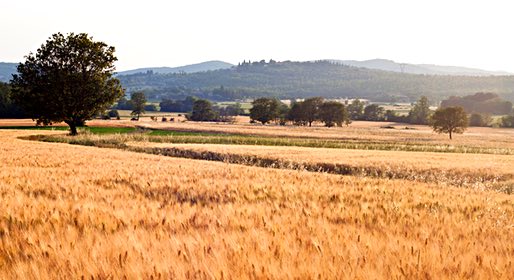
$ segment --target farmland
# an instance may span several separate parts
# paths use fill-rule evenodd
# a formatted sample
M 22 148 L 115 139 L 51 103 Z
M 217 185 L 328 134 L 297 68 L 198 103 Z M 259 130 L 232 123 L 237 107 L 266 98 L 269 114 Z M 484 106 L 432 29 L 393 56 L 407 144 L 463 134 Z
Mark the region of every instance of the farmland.
M 445 278 L 508 279 L 514 274 L 514 201 L 512 197 L 514 154 L 514 131 L 506 129 L 474 128 L 450 141 L 443 135 L 434 134 L 425 127 L 378 123 L 357 122 L 345 128 L 258 126 L 243 122 L 232 124 L 193 123 L 163 123 L 144 120 L 136 125 L 128 121 L 95 121 L 88 132 L 76 137 L 66 136 L 63 130 L 0 129 L 0 200 L 3 206 L 0 215 L 0 278 L 27 278 L 54 279 L 56 274 L 66 278 L 225 278 L 337 278 L 341 279 L 398 278 L 436 279 Z M 127 128 L 110 135 L 96 126 Z M 331 172 L 330 166 L 341 167 L 346 173 Z M 5 121 L 2 125 L 14 127 L 23 124 Z

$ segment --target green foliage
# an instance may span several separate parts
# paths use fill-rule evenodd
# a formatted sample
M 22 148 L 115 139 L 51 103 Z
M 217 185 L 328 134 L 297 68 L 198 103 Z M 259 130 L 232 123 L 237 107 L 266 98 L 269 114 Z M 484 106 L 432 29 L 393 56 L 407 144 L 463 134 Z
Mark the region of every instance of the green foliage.
M 175 98 L 182 98 L 188 95 L 194 95 L 212 100 L 234 100 L 264 96 L 276 96 L 282 99 L 301 98 L 320 96 L 327 98 L 337 98 L 346 97 L 365 98 L 377 101 L 398 102 L 396 101 L 411 102 L 416 100 L 423 95 L 435 100 L 440 100 L 450 95 L 460 95 L 467 92 L 488 91 L 493 91 L 505 97 L 509 96 L 509 100 L 514 100 L 514 77 L 504 76 L 479 77 L 461 76 L 419 75 L 399 73 L 352 67 L 331 63 L 327 61 L 303 62 L 245 63 L 239 66 L 229 69 L 187 74 L 139 74 L 118 76 L 129 92 L 143 88 L 152 99 Z
M 175 100 L 165 99 L 160 102 L 160 111 L 163 112 L 184 112 L 182 113 L 190 112 L 192 111 L 194 102 L 199 98 L 192 96 L 187 96 L 185 99 L 181 100 Z
M 251 120 L 257 121 L 265 124 L 275 120 L 280 116 L 280 106 L 281 102 L 277 99 L 273 98 L 258 98 L 252 102 L 252 107 L 250 110 L 250 116 Z
M 202 99 L 197 99 L 199 100 L 194 101 L 193 107 L 191 115 L 189 119 L 193 121 L 217 121 L 219 116 L 218 117 L 218 113 L 213 110 L 212 104 L 210 101 Z
M 22 109 L 17 105 L 12 102 L 11 97 L 11 91 L 9 85 L 4 83 L 0 82 L 0 118 L 22 118 L 26 117 L 26 116 Z
M 145 105 L 147 101 L 145 94 L 141 91 L 139 91 L 131 94 L 131 98 L 130 102 L 132 105 L 132 110 L 131 115 L 134 115 L 139 120 L 141 114 L 145 113 Z
M 85 33 L 65 35 L 58 33 L 53 35 L 38 49 L 35 55 L 31 53 L 26 57 L 26 61 L 18 65 L 17 69 L 19 74 L 13 75 L 12 84 L 12 96 L 14 101 L 21 106 L 32 117 L 37 120 L 37 124 L 49 124 L 63 121 L 69 125 L 72 135 L 77 134 L 76 127 L 84 124 L 85 120 L 91 119 L 94 115 L 105 110 L 111 106 L 113 102 L 123 96 L 123 90 L 118 80 L 112 77 L 115 69 L 114 63 L 117 59 L 114 55 L 114 47 L 109 46 L 102 42 L 95 42 Z
M 512 115 L 510 115 L 502 117 L 500 125 L 501 127 L 505 127 L 514 128 L 514 114 Z
M 427 97 L 425 96 L 421 96 L 420 98 L 413 107 L 410 111 L 408 117 L 409 122 L 413 124 L 427 124 L 429 123 L 432 112 L 429 107 L 429 101 Z
M 370 121 L 382 121 L 385 119 L 385 115 L 384 108 L 380 107 L 381 106 L 374 104 L 370 104 L 372 105 L 369 105 L 364 108 L 363 119 Z
M 442 100 L 441 107 L 459 106 L 463 107 L 466 112 L 470 113 L 474 112 L 479 113 L 498 115 L 510 114 L 512 111 L 513 104 L 500 98 L 498 94 L 492 93 L 484 93 L 480 92 L 473 95 L 466 96 L 462 97 L 453 96 L 446 100 Z
M 492 120 L 491 116 L 487 114 L 474 113 L 470 115 L 469 122 L 469 126 L 480 127 L 486 127 L 491 125 Z
M 308 98 L 303 101 L 302 106 L 304 121 L 306 121 L 311 127 L 312 123 L 312 122 L 316 121 L 320 119 L 320 109 L 323 104 L 324 100 L 323 97 L 311 97 L 313 98 Z
M 359 120 L 363 118 L 364 110 L 364 103 L 359 100 L 360 99 L 355 99 L 348 105 L 347 109 L 351 119 L 354 120 Z
M 468 123 L 468 119 L 466 113 L 462 107 L 447 107 L 445 108 L 440 108 L 435 111 L 432 117 L 432 127 L 435 132 L 440 133 L 449 133 L 449 139 L 452 139 L 452 133 L 462 133 L 466 130 Z
M 322 103 L 319 109 L 319 115 L 320 119 L 327 127 L 331 127 L 335 125 L 342 126 L 344 122 L 347 126 L 350 122 L 350 118 L 348 113 L 345 107 L 342 103 L 334 101 L 329 101 Z
M 152 104 L 147 104 L 144 106 L 144 110 L 147 111 L 154 112 L 159 110 L 157 108 L 156 105 Z
M 293 102 L 287 116 L 287 120 L 291 121 L 295 125 L 307 125 L 307 123 L 303 108 L 303 102 Z
M 111 110 L 107 113 L 107 115 L 108 117 L 113 118 L 120 119 L 120 116 L 118 110 L 114 109 L 113 109 Z

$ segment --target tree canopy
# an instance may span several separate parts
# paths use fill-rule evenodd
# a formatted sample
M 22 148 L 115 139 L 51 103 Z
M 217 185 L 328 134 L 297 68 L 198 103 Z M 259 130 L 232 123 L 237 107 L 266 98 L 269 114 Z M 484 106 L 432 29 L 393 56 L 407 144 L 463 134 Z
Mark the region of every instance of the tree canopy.
M 328 101 L 321 104 L 319 111 L 320 120 L 328 127 L 331 127 L 335 125 L 340 126 L 344 125 L 342 123 L 350 124 L 350 120 L 349 115 L 345 107 L 342 103 L 334 101 Z
M 280 106 L 281 102 L 274 98 L 258 98 L 252 102 L 252 107 L 250 110 L 250 118 L 255 121 L 262 122 L 260 123 L 265 124 L 278 118 L 280 114 Z
M 132 110 L 131 115 L 137 116 L 136 117 L 138 121 L 139 119 L 141 114 L 145 113 L 145 105 L 147 101 L 144 92 L 140 91 L 138 91 L 133 93 L 132 92 L 131 97 L 130 104 L 132 104 Z
M 413 124 L 427 124 L 429 123 L 432 112 L 429 107 L 429 102 L 427 97 L 425 96 L 421 96 L 419 100 L 418 100 L 410 111 L 408 117 L 409 122 Z
M 435 111 L 432 117 L 432 127 L 435 132 L 440 133 L 449 133 L 449 139 L 452 139 L 452 133 L 463 133 L 466 129 L 468 125 L 468 118 L 466 113 L 462 107 L 447 107 L 445 108 L 440 108 Z
M 102 42 L 96 42 L 87 34 L 83 33 L 77 34 L 71 33 L 66 36 L 60 33 L 54 34 L 37 50 L 36 54 L 30 53 L 24 63 L 20 63 L 17 68 L 18 74 L 13 75 L 12 83 L 12 99 L 23 108 L 39 124 L 47 125 L 56 122 L 64 122 L 68 124 L 72 135 L 77 134 L 77 126 L 83 125 L 86 120 L 90 119 L 96 114 L 104 111 L 123 95 L 123 90 L 118 80 L 113 75 L 115 68 L 114 63 L 117 59 L 114 54 L 115 48 Z

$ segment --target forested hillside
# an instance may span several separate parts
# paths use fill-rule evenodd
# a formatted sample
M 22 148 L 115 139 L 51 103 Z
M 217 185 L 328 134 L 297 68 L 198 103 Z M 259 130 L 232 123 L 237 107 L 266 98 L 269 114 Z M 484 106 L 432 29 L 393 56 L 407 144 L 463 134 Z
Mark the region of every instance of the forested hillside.
M 8 63 L 0 62 L 0 82 L 8 82 L 12 78 L 12 74 L 16 73 L 16 68 L 18 64 L 16 63 Z
M 424 75 L 407 74 L 360 68 L 336 64 L 327 61 L 307 62 L 262 62 L 244 63 L 229 69 L 187 74 L 166 74 L 144 73 L 118 76 L 125 88 L 130 92 L 136 90 L 144 90 L 150 99 L 176 98 L 191 94 L 215 100 L 229 100 L 255 97 L 260 96 L 274 96 L 285 99 L 321 96 L 329 98 L 356 97 L 370 99 L 374 101 L 416 101 L 422 94 L 433 100 L 441 100 L 450 96 L 460 96 L 472 94 L 478 92 L 493 92 L 508 100 L 514 100 L 514 76 L 495 76 L 481 77 L 459 76 Z

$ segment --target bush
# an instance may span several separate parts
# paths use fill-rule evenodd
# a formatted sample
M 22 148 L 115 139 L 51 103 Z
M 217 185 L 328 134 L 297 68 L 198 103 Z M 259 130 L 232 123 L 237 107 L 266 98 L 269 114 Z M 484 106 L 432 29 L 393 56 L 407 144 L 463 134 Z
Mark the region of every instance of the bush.
M 514 115 L 510 115 L 503 117 L 501 120 L 500 126 L 503 127 L 505 127 L 514 128 Z
M 108 117 L 113 118 L 120 119 L 119 112 L 115 109 L 111 110 L 107 113 L 107 115 Z

